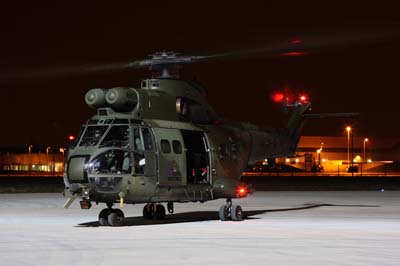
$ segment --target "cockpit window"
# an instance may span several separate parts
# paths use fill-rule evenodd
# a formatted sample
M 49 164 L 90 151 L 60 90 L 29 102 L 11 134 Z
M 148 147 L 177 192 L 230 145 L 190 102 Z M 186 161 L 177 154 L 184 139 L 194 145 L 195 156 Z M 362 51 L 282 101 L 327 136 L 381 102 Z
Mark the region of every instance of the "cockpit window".
M 149 128 L 142 128 L 142 132 L 144 145 L 145 150 L 153 150 L 153 140 L 152 135 Z
M 100 145 L 102 147 L 108 147 L 112 146 L 117 147 L 123 147 L 128 148 L 129 146 L 129 126 L 125 125 L 127 126 L 112 126 L 108 132 L 107 133 Z
M 130 152 L 126 150 L 121 150 L 113 149 L 102 153 L 92 160 L 90 163 L 89 173 L 94 174 L 99 174 L 103 173 L 106 174 L 110 173 L 123 174 L 132 173 L 132 163 L 131 156 Z
M 133 128 L 133 132 L 134 148 L 135 150 L 139 150 L 142 151 L 143 149 L 143 144 L 141 136 L 141 132 L 140 128 Z
M 93 146 L 97 145 L 104 134 L 105 131 L 107 130 L 108 126 L 88 126 L 84 132 L 84 134 L 81 141 L 80 142 L 79 146 Z
M 137 150 L 141 151 L 146 150 L 146 151 L 153 150 L 153 139 L 152 134 L 149 128 L 133 128 L 133 133 L 134 149 Z

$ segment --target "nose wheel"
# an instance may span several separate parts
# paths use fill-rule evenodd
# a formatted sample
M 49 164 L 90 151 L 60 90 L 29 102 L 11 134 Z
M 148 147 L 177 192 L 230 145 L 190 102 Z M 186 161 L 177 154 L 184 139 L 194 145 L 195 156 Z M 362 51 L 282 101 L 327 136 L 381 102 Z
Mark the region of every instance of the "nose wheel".
M 233 205 L 231 199 L 227 199 L 227 203 L 226 204 L 221 206 L 219 210 L 219 217 L 221 221 L 225 221 L 229 220 L 236 221 L 242 221 L 243 219 L 243 211 L 240 205 Z
M 106 208 L 107 209 L 103 209 L 99 214 L 99 224 L 102 226 L 122 226 L 124 223 L 124 214 L 122 210 L 118 209 Z

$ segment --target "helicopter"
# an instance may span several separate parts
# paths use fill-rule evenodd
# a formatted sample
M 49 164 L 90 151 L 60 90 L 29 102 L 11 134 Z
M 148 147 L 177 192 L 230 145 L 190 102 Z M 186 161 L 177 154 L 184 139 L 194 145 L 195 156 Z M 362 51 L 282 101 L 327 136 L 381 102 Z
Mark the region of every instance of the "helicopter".
M 67 199 L 64 207 L 68 208 L 76 198 L 80 198 L 81 209 L 90 209 L 93 203 L 106 203 L 106 208 L 100 211 L 98 221 L 101 226 L 120 226 L 124 224 L 124 214 L 121 209 L 126 204 L 143 204 L 143 219 L 163 219 L 168 211 L 171 215 L 174 211 L 174 203 L 195 202 L 203 202 L 219 199 L 226 199 L 226 203 L 219 208 L 219 220 L 243 221 L 243 211 L 241 206 L 233 203 L 233 199 L 246 197 L 253 192 L 251 186 L 241 182 L 241 176 L 249 163 L 269 158 L 294 156 L 306 113 L 312 104 L 303 96 L 296 100 L 284 104 L 293 111 L 285 128 L 262 128 L 252 124 L 227 121 L 217 115 L 205 98 L 205 88 L 195 82 L 179 79 L 178 70 L 185 64 L 226 56 L 228 54 L 220 54 L 208 56 L 182 56 L 172 52 L 160 52 L 152 55 L 151 59 L 141 60 L 130 63 L 126 67 L 141 68 L 148 68 L 153 71 L 152 78 L 142 80 L 139 88 L 128 87 L 96 88 L 89 90 L 84 97 L 88 107 L 96 109 L 96 114 L 89 118 L 83 126 L 74 144 L 70 146 L 67 154 L 64 178 L 65 187 L 64 194 Z M 121 208 L 113 208 L 114 204 L 119 204 Z

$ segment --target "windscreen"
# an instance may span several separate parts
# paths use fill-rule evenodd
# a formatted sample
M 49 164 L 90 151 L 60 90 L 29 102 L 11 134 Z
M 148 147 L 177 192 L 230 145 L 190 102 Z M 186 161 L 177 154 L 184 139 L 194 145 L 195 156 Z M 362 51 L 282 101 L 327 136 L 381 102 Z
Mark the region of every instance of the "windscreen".
M 94 174 L 107 174 L 111 173 L 122 174 L 126 174 L 131 173 L 132 169 L 132 165 L 130 153 L 126 150 L 111 149 L 104 152 L 95 157 L 90 163 L 89 173 Z
M 103 136 L 105 132 L 109 126 L 88 126 L 84 132 L 83 134 L 84 134 L 80 142 L 79 146 L 93 146 L 97 145 Z
M 117 147 L 123 147 L 128 148 L 129 144 L 129 126 L 127 125 L 120 125 L 116 126 L 112 126 L 110 130 L 109 130 L 99 146 L 104 147 L 108 147 L 112 146 Z

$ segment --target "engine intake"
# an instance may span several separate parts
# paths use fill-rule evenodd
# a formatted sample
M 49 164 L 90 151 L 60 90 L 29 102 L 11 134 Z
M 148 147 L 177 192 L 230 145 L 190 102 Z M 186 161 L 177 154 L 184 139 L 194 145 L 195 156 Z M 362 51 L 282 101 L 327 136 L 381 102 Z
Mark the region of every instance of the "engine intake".
M 115 111 L 120 112 L 129 112 L 134 109 L 138 102 L 138 98 L 136 93 L 133 89 L 122 87 L 116 87 L 108 90 L 100 88 L 95 88 L 88 91 L 85 96 L 85 101 L 89 107 L 97 109 L 97 108 L 110 107 Z
M 137 96 L 135 92 L 129 88 L 119 87 L 115 87 L 117 88 L 111 88 L 111 89 L 107 91 L 105 98 L 108 105 L 116 111 L 123 112 L 127 112 L 132 111 L 138 102 L 138 100 Z
M 106 102 L 105 98 L 106 94 L 106 90 L 104 89 L 99 88 L 95 88 L 88 91 L 85 96 L 85 101 L 89 107 L 90 106 L 92 108 L 100 108 L 105 107 L 107 103 Z

